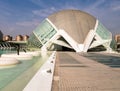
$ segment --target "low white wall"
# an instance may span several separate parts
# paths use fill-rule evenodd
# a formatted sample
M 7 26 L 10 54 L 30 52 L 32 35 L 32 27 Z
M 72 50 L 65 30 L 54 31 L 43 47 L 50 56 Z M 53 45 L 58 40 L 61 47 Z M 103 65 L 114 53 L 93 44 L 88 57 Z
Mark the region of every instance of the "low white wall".
M 23 90 L 24 91 L 51 91 L 53 77 L 54 71 L 55 62 L 56 56 L 56 52 L 53 52 L 51 56 L 49 58 L 38 71 L 35 75 Z

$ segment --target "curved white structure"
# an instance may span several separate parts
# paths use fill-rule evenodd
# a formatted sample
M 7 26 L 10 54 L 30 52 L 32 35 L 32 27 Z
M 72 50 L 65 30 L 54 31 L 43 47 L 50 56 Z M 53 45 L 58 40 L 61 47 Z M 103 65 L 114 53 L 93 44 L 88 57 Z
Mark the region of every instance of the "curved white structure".
M 32 33 L 28 41 L 29 46 L 36 48 L 41 48 L 41 50 L 45 51 L 50 50 L 55 51 L 53 50 L 63 51 L 67 49 L 76 51 L 77 52 L 87 52 L 90 50 L 97 49 L 108 52 L 111 52 L 113 47 L 112 46 L 111 44 L 112 40 L 112 33 L 104 27 L 104 25 L 97 19 L 93 16 L 85 12 L 78 10 L 64 10 L 55 13 L 51 15 L 42 22 L 41 23 Z
M 40 52 L 25 52 L 27 53 L 23 52 L 20 52 L 20 55 L 23 54 L 21 55 L 26 54 L 24 55 L 28 54 L 26 55 L 38 56 L 40 55 Z
M 0 66 L 5 66 L 14 65 L 20 63 L 20 61 L 16 60 L 18 59 L 12 58 L 8 58 L 10 57 L 5 58 L 1 57 L 3 58 L 0 58 Z
M 7 58 L 16 58 L 18 60 L 29 60 L 33 58 L 34 57 L 30 54 L 25 54 L 27 53 L 22 54 L 22 52 L 20 55 L 14 54 L 2 54 L 1 57 L 4 58 L 2 57 Z

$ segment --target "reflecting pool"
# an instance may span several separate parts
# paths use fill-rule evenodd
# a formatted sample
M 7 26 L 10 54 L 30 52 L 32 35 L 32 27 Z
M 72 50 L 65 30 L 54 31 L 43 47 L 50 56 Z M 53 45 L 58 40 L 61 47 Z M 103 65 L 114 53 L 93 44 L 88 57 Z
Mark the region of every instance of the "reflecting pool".
M 26 60 L 20 60 L 19 59 L 20 63 L 16 65 L 12 65 L 11 67 L 5 67 L 7 68 L 1 67 L 0 68 L 0 91 L 11 91 L 11 90 L 8 89 L 12 89 L 12 91 L 17 91 L 22 91 L 25 86 L 27 85 L 30 80 L 40 68 L 42 65 L 43 64 L 44 64 L 51 54 L 50 52 L 48 53 L 45 54 L 47 55 L 42 55 L 41 51 L 40 53 L 39 51 L 39 55 L 35 56 L 33 55 L 32 59 Z M 10 51 L 2 51 L 0 52 L 2 56 L 3 53 L 10 53 Z M 11 53 L 16 53 L 15 51 L 11 51 Z

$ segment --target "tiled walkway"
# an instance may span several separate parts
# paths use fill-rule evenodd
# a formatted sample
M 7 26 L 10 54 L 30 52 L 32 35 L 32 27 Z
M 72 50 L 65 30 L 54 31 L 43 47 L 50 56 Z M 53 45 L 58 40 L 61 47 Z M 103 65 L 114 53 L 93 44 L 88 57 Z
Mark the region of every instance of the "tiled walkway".
M 79 54 L 71 52 L 67 52 L 65 53 L 59 52 L 57 55 L 57 57 L 55 71 L 53 83 L 52 91 L 120 91 L 120 75 L 119 70 L 117 70 L 108 66 L 102 64 L 92 60 L 88 59 L 84 57 Z M 119 67 L 118 69 L 120 69 Z

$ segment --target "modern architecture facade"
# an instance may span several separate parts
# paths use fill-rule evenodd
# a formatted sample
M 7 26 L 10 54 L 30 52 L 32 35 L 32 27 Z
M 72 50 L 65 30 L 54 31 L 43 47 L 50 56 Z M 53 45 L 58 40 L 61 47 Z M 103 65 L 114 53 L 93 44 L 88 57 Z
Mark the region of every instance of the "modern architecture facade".
M 68 49 L 66 48 L 73 50 L 77 52 L 86 52 L 93 48 L 102 47 L 107 51 L 111 51 L 112 50 L 111 46 L 112 36 L 111 32 L 108 31 L 99 20 L 89 14 L 79 10 L 65 10 L 58 12 L 51 15 L 49 17 L 42 21 L 42 23 L 34 30 L 30 36 L 29 40 L 28 41 L 28 45 L 31 47 L 41 48 L 41 50 L 59 50 Z

